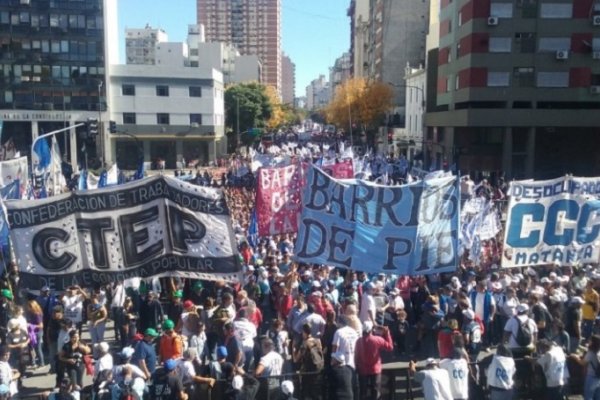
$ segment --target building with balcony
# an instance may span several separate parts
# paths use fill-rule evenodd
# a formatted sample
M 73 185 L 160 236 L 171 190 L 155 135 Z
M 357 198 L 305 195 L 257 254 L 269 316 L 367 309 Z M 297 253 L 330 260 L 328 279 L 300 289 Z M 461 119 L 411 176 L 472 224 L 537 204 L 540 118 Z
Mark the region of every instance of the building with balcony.
M 22 155 L 30 153 L 32 141 L 39 135 L 83 122 L 90 118 L 97 118 L 106 122 L 107 72 L 108 66 L 117 60 L 117 48 L 109 48 L 106 43 L 116 43 L 116 0 L 89 0 L 83 1 L 49 0 L 5 0 L 0 3 L 0 69 L 2 73 L 0 81 L 0 118 L 3 122 L 2 143 L 11 139 Z M 83 139 L 77 133 L 85 131 L 84 127 L 57 135 L 61 151 L 76 169 L 82 158 Z M 100 136 L 87 142 L 86 147 L 91 162 L 102 160 L 105 152 L 102 131 L 106 124 L 100 123 Z
M 109 118 L 117 123 L 119 133 L 109 135 L 111 158 L 116 161 L 121 169 L 135 169 L 138 159 L 132 155 L 143 149 L 145 161 L 157 165 L 159 160 L 164 161 L 167 169 L 187 167 L 198 163 L 204 166 L 226 152 L 226 141 L 224 135 L 224 93 L 223 74 L 214 68 L 167 67 L 156 65 L 118 65 L 112 67 L 110 79 L 111 105 Z
M 280 95 L 282 88 L 281 31 L 281 0 L 226 0 L 197 0 L 197 22 L 205 27 L 205 34 L 207 42 L 221 42 L 233 45 L 243 55 L 257 55 L 262 65 L 262 83 L 275 87 Z
M 600 174 L 600 154 L 595 149 L 600 143 L 600 20 L 600 5 L 593 0 L 441 0 L 439 14 L 439 48 L 429 51 L 428 81 L 435 89 L 428 98 L 427 139 L 439 146 L 444 158 L 455 161 L 462 171 L 492 176 L 504 173 L 509 178 L 547 178 L 569 173 L 587 176 Z

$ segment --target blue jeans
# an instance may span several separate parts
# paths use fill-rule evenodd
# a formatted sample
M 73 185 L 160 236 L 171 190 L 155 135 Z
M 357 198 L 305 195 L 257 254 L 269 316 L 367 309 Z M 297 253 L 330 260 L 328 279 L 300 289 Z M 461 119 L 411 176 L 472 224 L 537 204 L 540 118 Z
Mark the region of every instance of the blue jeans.
M 38 365 L 43 366 L 45 365 L 45 362 L 43 348 L 43 330 L 41 329 L 36 332 L 37 345 L 35 347 L 35 351 L 38 363 Z
M 594 320 L 591 320 L 583 319 L 581 323 L 581 334 L 582 338 L 586 340 L 590 338 L 593 330 Z
M 600 379 L 586 374 L 584 386 L 584 400 L 600 400 L 600 394 L 598 389 L 600 386 Z

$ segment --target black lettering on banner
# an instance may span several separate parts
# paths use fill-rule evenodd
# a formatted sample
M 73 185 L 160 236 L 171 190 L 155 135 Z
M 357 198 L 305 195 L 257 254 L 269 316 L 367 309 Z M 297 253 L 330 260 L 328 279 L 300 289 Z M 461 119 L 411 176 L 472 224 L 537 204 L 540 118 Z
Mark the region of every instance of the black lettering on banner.
M 383 209 L 386 213 L 391 223 L 392 223 L 396 226 L 401 226 L 403 225 L 398 219 L 394 210 L 394 208 L 398 203 L 402 201 L 403 193 L 402 189 L 391 189 L 379 188 L 378 192 L 375 217 L 374 226 L 382 226 Z M 388 201 L 385 200 L 385 193 L 391 193 L 392 195 L 391 199 Z
M 77 227 L 78 231 L 87 231 L 90 235 L 93 259 L 95 267 L 102 269 L 108 269 L 110 268 L 105 240 L 105 232 L 113 229 L 113 223 L 111 218 L 107 217 L 105 218 L 81 219 L 77 219 Z
M 405 224 L 408 226 L 417 226 L 419 222 L 419 216 L 420 200 L 422 197 L 423 189 L 423 185 L 412 185 L 408 187 L 412 194 L 413 199 L 410 216 L 410 220 Z
M 329 203 L 328 189 L 330 181 L 330 178 L 315 168 L 312 168 L 312 181 L 308 183 L 310 190 L 309 200 L 304 206 L 304 207 L 318 211 L 326 209 L 326 208 Z M 316 204 L 318 195 L 320 195 L 320 204 Z
M 452 220 L 458 211 L 458 204 L 457 193 L 455 184 L 449 184 L 446 192 L 443 196 L 443 201 L 440 206 L 441 208 L 440 213 L 441 219 L 446 220 Z
M 337 205 L 338 211 L 337 215 L 342 219 L 346 219 L 346 214 L 344 197 L 345 191 L 345 185 L 338 184 L 333 187 L 331 196 L 330 201 L 330 205 L 328 213 L 336 215 L 336 211 L 333 205 Z
M 362 217 L 361 222 L 367 225 L 370 224 L 369 220 L 368 203 L 373 197 L 374 192 L 374 188 L 370 186 L 362 185 L 354 185 L 353 189 L 353 195 L 351 205 L 351 215 L 350 219 L 352 222 L 356 222 L 357 212 L 357 207 L 360 207 L 362 211 Z M 363 196 L 359 195 L 362 189 Z
M 303 257 L 308 258 L 317 257 L 321 255 L 324 251 L 326 246 L 327 231 L 326 227 L 322 225 L 319 221 L 311 218 L 306 218 L 301 221 L 304 226 L 304 234 L 299 243 L 301 243 L 300 251 L 298 252 L 297 257 Z M 320 239 L 314 241 L 320 243 L 319 249 L 310 254 L 308 252 L 308 241 L 309 237 L 315 237 L 316 232 L 310 232 L 314 228 L 319 231 Z
M 352 258 L 351 255 L 344 259 L 336 258 L 336 251 L 338 248 L 341 252 L 341 255 L 345 255 L 352 246 L 352 242 L 354 238 L 354 230 L 346 229 L 332 225 L 331 230 L 331 236 L 328 242 L 329 246 L 329 252 L 328 261 L 342 264 L 349 268 L 351 267 Z M 340 241 L 337 240 L 339 234 L 347 235 L 347 237 Z
M 161 241 L 148 246 L 142 251 L 138 251 L 138 247 L 146 244 L 149 240 L 149 233 L 147 227 L 142 226 L 159 219 L 158 207 L 154 206 L 133 214 L 123 215 L 119 217 L 119 223 L 122 246 L 123 258 L 125 267 L 135 266 L 145 262 L 161 253 L 164 248 L 163 242 Z M 138 228 L 141 224 L 142 228 Z
M 186 254 L 188 250 L 187 242 L 198 243 L 206 234 L 206 226 L 192 215 L 186 212 L 182 211 L 179 207 L 170 205 L 167 208 L 167 213 L 169 220 L 170 232 L 170 238 L 173 250 L 178 251 Z
M 76 256 L 71 253 L 65 251 L 61 255 L 57 257 L 52 254 L 50 246 L 56 241 L 66 244 L 70 236 L 68 232 L 58 228 L 45 228 L 35 234 L 32 243 L 32 251 L 35 258 L 38 263 L 47 270 L 54 272 L 65 270 L 76 261 Z
M 453 245 L 453 238 L 457 238 L 457 232 L 453 229 L 452 231 L 440 232 L 426 237 L 422 237 L 423 241 L 422 244 L 420 264 L 416 270 L 416 272 L 422 273 L 431 268 L 428 263 L 430 254 L 434 255 L 434 260 L 431 265 L 436 269 L 440 269 L 456 265 L 456 256 Z
M 385 240 L 387 244 L 387 260 L 386 264 L 381 268 L 384 270 L 393 270 L 398 268 L 394 264 L 394 257 L 401 257 L 411 253 L 413 246 L 412 242 L 408 239 L 404 238 L 398 238 L 386 237 Z

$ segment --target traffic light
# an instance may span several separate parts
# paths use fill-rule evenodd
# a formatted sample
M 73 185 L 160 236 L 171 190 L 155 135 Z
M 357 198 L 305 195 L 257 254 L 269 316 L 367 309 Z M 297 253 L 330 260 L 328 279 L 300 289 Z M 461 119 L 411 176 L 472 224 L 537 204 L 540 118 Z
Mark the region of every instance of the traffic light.
M 90 138 L 94 137 L 98 135 L 98 119 L 90 118 L 88 118 L 87 121 L 86 125 L 87 131 L 87 137 Z
M 115 134 L 113 133 L 117 133 L 117 126 L 116 122 L 111 120 L 110 122 L 109 120 L 109 132 Z

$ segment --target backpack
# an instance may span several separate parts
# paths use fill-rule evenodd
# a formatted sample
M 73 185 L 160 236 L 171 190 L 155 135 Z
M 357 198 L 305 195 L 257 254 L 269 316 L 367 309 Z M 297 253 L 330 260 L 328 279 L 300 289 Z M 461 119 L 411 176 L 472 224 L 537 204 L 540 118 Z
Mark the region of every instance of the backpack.
M 318 372 L 324 369 L 324 360 L 322 350 L 320 346 L 317 345 L 314 340 L 307 342 L 307 346 L 308 351 L 305 355 L 305 364 L 307 372 Z
M 533 339 L 533 334 L 530 327 L 527 323 L 529 319 L 528 318 L 525 322 L 521 322 L 517 316 L 513 317 L 516 318 L 518 325 L 517 333 L 515 337 L 515 340 L 518 345 L 522 347 L 528 347 L 532 343 Z

